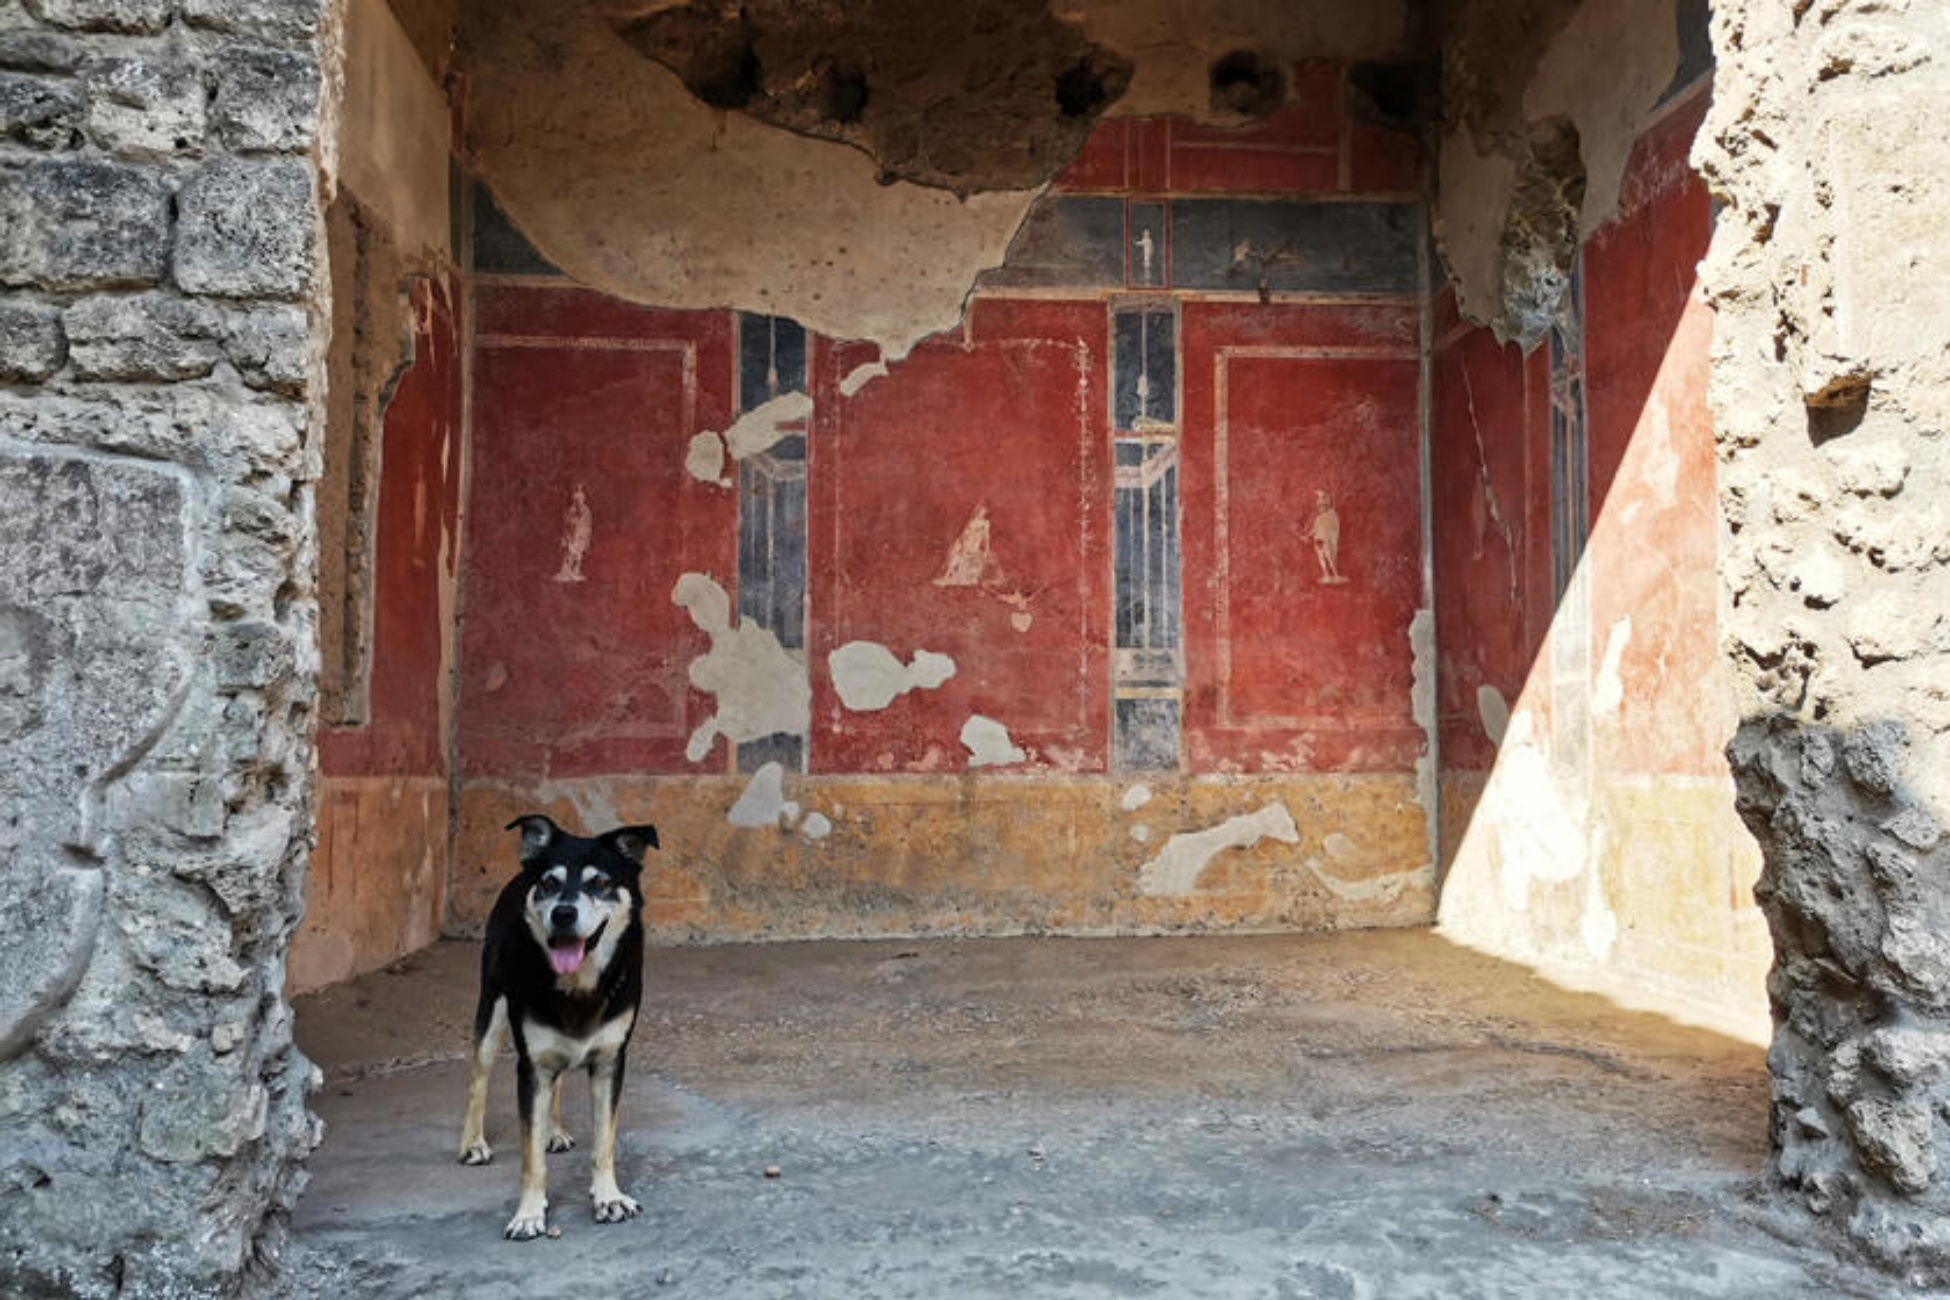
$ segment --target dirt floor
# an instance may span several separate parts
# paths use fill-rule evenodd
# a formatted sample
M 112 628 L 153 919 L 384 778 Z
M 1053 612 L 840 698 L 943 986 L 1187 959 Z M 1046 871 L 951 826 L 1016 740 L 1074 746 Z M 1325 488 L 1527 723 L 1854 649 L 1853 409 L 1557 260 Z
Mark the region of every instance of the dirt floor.
M 1897 1286 L 1764 1208 L 1753 1194 L 1767 1132 L 1763 1050 L 1569 991 L 1421 931 L 1304 937 L 841 943 L 653 950 L 630 1065 L 618 1175 L 644 1216 L 613 1227 L 591 1221 L 586 1149 L 550 1156 L 552 1240 L 503 1242 L 517 1176 L 511 1065 L 500 1064 L 488 1124 L 497 1159 L 484 1169 L 454 1163 L 479 947 L 453 942 L 298 1003 L 298 1036 L 327 1079 L 314 1104 L 329 1126 L 284 1264 L 283 1288 L 308 1296 L 1087 1297 L 1754 1297 L 1898 1295 Z M 576 1080 L 568 1124 L 587 1144 L 586 1090 Z

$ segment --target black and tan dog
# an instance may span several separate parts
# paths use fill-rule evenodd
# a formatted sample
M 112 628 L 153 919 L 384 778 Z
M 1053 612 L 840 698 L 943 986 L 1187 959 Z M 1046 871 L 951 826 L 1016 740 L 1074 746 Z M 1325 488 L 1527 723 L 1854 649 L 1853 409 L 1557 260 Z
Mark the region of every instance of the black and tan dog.
M 574 1146 L 560 1123 L 560 1084 L 565 1072 L 582 1066 L 590 1076 L 594 1122 L 591 1192 L 595 1219 L 604 1224 L 637 1216 L 640 1205 L 621 1191 L 614 1176 L 614 1151 L 627 1045 L 636 1019 L 642 988 L 641 873 L 645 849 L 659 847 L 656 829 L 649 825 L 620 827 L 591 839 L 568 834 L 542 814 L 519 816 L 508 828 L 521 828 L 521 874 L 502 889 L 487 923 L 470 1083 L 458 1160 L 465 1165 L 487 1164 L 493 1155 L 483 1133 L 488 1077 L 503 1035 L 511 1032 L 516 1049 L 521 1161 L 520 1197 L 504 1236 L 523 1241 L 546 1233 L 546 1153 Z

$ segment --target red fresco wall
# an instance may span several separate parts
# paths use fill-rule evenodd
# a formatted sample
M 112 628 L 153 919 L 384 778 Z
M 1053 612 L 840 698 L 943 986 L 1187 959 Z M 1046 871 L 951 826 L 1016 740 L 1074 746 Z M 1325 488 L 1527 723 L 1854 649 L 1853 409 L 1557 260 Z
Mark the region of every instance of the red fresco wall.
M 1446 770 L 1488 771 L 1497 751 L 1480 718 L 1479 691 L 1487 685 L 1512 704 L 1523 694 L 1526 681 L 1549 670 L 1539 656 L 1553 616 L 1550 528 L 1550 365 L 1545 347 L 1524 355 L 1516 346 L 1499 344 L 1490 330 L 1465 324 L 1457 318 L 1453 292 L 1446 289 L 1437 298 L 1431 410 L 1432 520 L 1439 657 L 1438 718 L 1441 760 Z
M 1184 498 L 1188 746 L 1195 771 L 1400 771 L 1412 768 L 1427 739 L 1413 718 L 1411 622 L 1423 602 L 1420 513 L 1419 307 L 1413 303 L 1313 306 L 1193 302 L 1184 308 Z M 1341 520 L 1336 584 L 1316 554 L 1313 532 L 1322 491 Z
M 322 728 L 318 741 L 321 771 L 328 776 L 435 775 L 447 771 L 446 743 L 440 713 L 445 664 L 442 587 L 457 560 L 456 534 L 460 481 L 459 429 L 461 381 L 455 311 L 446 285 L 422 279 L 410 291 L 416 321 L 414 362 L 399 380 L 384 415 L 371 587 L 374 602 L 368 724 L 357 728 Z
M 1116 237 L 1058 224 L 1054 278 L 978 293 L 961 330 L 927 340 L 849 398 L 840 382 L 877 354 L 863 346 L 810 339 L 806 657 L 814 690 L 809 769 L 816 773 L 926 773 L 967 767 L 959 731 L 972 713 L 1004 722 L 1030 770 L 1108 773 L 1111 760 L 1111 313 L 1124 283 L 1064 285 L 1065 241 Z M 726 771 L 723 746 L 698 765 L 684 759 L 685 740 L 714 707 L 685 677 L 708 643 L 669 598 L 679 574 L 703 572 L 736 596 L 737 497 L 684 472 L 685 445 L 698 430 L 724 428 L 735 415 L 736 316 L 639 309 L 552 281 L 499 277 L 477 290 L 472 483 L 464 582 L 459 749 L 466 778 L 526 779 Z M 1195 772 L 1410 772 L 1426 740 L 1410 714 L 1410 623 L 1422 602 L 1418 459 L 1420 302 L 1413 293 L 1271 304 L 1237 291 L 1228 299 L 1159 295 L 1182 303 L 1186 769 Z M 1338 64 L 1303 67 L 1293 107 L 1236 132 L 1160 118 L 1105 121 L 1055 187 L 1058 193 L 1163 205 L 1160 195 L 1413 197 L 1421 175 L 1414 137 L 1354 121 Z M 829 651 L 852 640 L 877 641 L 904 659 L 923 648 L 955 659 L 955 677 L 873 713 L 843 709 L 824 668 Z M 1333 493 L 1345 526 L 1348 584 L 1322 586 L 1311 532 L 1318 489 Z M 950 550 L 979 511 L 990 521 L 990 562 L 979 584 L 939 584 Z M 591 523 L 579 582 L 559 580 L 579 489 Z M 1157 253 L 1168 277 L 1171 236 L 1161 229 Z
M 879 712 L 847 712 L 816 666 L 812 765 L 819 772 L 941 771 L 965 767 L 959 729 L 972 713 L 1001 720 L 1034 764 L 1101 773 L 1108 766 L 1109 450 L 1104 402 L 1107 319 L 1102 302 L 1000 301 L 973 303 L 963 334 L 933 338 L 850 400 L 839 396 L 837 365 L 826 365 L 815 398 L 822 413 L 813 447 L 808 564 L 812 577 L 811 662 L 823 666 L 829 651 L 854 639 L 880 642 L 904 660 L 922 648 L 954 658 L 957 674 L 936 689 L 909 693 Z M 951 549 L 979 510 L 988 516 L 990 561 L 978 584 L 939 584 Z
M 1588 239 L 1582 253 L 1590 537 L 1585 552 L 1590 581 L 1589 660 L 1595 674 L 1618 621 L 1630 622 L 1621 714 L 1598 730 L 1597 760 L 1610 773 L 1720 775 L 1726 719 L 1695 697 L 1674 709 L 1672 685 L 1717 681 L 1717 509 L 1712 428 L 1705 397 L 1712 317 L 1700 296 L 1696 271 L 1711 234 L 1711 198 L 1686 161 L 1708 101 L 1703 88 L 1663 115 L 1636 145 L 1623 180 L 1619 215 Z M 1548 716 L 1549 655 L 1543 652 L 1554 615 L 1550 529 L 1550 355 L 1544 344 L 1527 355 L 1456 319 L 1452 294 L 1439 297 L 1431 426 L 1442 758 L 1445 771 L 1484 772 L 1496 755 L 1480 718 L 1477 689 L 1485 685 Z
M 620 772 L 690 772 L 683 750 L 692 731 L 711 711 L 711 699 L 690 688 L 687 667 L 710 643 L 670 597 L 679 576 L 694 570 L 729 585 L 736 568 L 735 495 L 687 474 L 684 449 L 694 432 L 725 427 L 731 415 L 732 321 L 727 312 L 657 312 L 573 288 L 502 286 L 476 290 L 471 493 L 463 588 L 458 746 L 464 775 L 543 779 Z M 577 554 L 578 521 L 587 521 L 586 546 Z
M 1611 637 L 1630 630 L 1618 660 L 1622 693 L 1614 724 L 1600 728 L 1597 758 L 1619 773 L 1724 774 L 1723 746 L 1734 722 L 1728 708 L 1711 689 L 1693 693 L 1686 707 L 1672 707 L 1674 684 L 1719 681 L 1716 573 L 1720 519 L 1712 422 L 1706 399 L 1712 320 L 1695 271 L 1712 235 L 1711 197 L 1686 160 L 1708 104 L 1701 92 L 1674 109 L 1638 141 L 1627 167 L 1618 217 L 1589 240 L 1584 253 L 1593 535 L 1592 627 L 1594 664 L 1604 655 Z

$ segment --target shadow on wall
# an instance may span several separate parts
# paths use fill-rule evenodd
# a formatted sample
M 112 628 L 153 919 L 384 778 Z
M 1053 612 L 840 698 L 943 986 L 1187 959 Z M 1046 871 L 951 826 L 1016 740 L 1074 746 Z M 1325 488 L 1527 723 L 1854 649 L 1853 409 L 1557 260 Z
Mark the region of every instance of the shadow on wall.
M 1768 1028 L 1760 990 L 1770 951 L 1750 895 L 1759 855 L 1737 820 L 1722 747 L 1737 721 L 1721 663 L 1717 626 L 1719 514 L 1713 429 L 1705 398 L 1712 325 L 1694 270 L 1711 236 L 1711 200 L 1685 160 L 1709 98 L 1703 86 L 1667 110 L 1637 143 L 1622 186 L 1619 216 L 1586 241 L 1550 336 L 1527 357 L 1459 320 L 1437 329 L 1432 425 L 1445 873 L 1439 922 L 1449 937 L 1498 955 L 1644 991 L 1681 1012 L 1761 1042 Z
M 1942 817 L 1905 787 L 1901 774 L 1908 739 L 1900 722 L 1874 721 L 1846 731 L 1812 726 L 1791 714 L 1746 719 L 1729 747 L 1743 820 L 1768 848 L 1757 894 L 1778 955 L 1767 985 L 1777 1024 L 1771 1051 L 1772 1131 L 1778 1177 L 1817 1215 L 1830 1216 L 1881 1261 L 1935 1285 L 1950 1280 L 1950 1187 L 1939 1177 L 1937 1131 L 1950 1109 L 1950 897 L 1950 849 Z

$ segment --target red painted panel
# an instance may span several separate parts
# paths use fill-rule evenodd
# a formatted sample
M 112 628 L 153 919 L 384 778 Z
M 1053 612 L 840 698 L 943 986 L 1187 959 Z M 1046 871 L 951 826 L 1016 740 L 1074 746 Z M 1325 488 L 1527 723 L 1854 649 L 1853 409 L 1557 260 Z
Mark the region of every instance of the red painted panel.
M 1413 303 L 1369 308 L 1192 304 L 1184 308 L 1184 552 L 1187 619 L 1186 738 L 1196 769 L 1398 771 L 1411 768 L 1425 741 L 1410 712 L 1413 659 L 1409 628 L 1422 601 L 1419 452 L 1419 376 Z M 1321 493 L 1327 493 L 1339 522 L 1336 573 L 1318 555 Z
M 1439 655 L 1438 710 L 1442 764 L 1451 770 L 1488 771 L 1497 751 L 1482 726 L 1477 694 L 1482 686 L 1493 687 L 1512 705 L 1520 696 L 1549 624 L 1550 587 L 1536 587 L 1528 561 L 1540 548 L 1547 566 L 1549 538 L 1547 458 L 1548 444 L 1530 437 L 1526 360 L 1514 345 L 1500 345 L 1486 328 L 1461 331 L 1434 358 L 1431 419 L 1433 539 Z
M 703 572 L 731 591 L 736 573 L 734 494 L 688 476 L 684 460 L 691 435 L 729 422 L 733 370 L 730 314 L 649 312 L 577 292 L 513 289 L 485 294 L 476 334 L 468 552 L 464 573 L 459 750 L 467 775 L 540 778 L 620 772 L 693 771 L 683 753 L 689 734 L 714 705 L 688 685 L 687 668 L 709 643 L 670 598 L 678 577 L 689 571 Z M 586 548 L 572 540 L 586 522 Z
M 1617 664 L 1622 695 L 1615 712 L 1597 720 L 1600 760 L 1613 770 L 1633 773 L 1715 775 L 1725 771 L 1720 751 L 1734 720 L 1709 690 L 1674 685 L 1716 682 L 1719 669 L 1716 572 L 1719 519 L 1713 430 L 1706 398 L 1712 317 L 1699 294 L 1696 269 L 1711 236 L 1711 197 L 1686 162 L 1707 98 L 1702 94 L 1655 125 L 1636 145 L 1623 182 L 1620 217 L 1597 234 L 1585 248 L 1586 340 L 1592 484 L 1592 664 L 1595 673 L 1614 636 L 1623 638 Z
M 446 771 L 446 744 L 440 712 L 444 663 L 441 585 L 453 572 L 458 504 L 460 376 L 456 319 L 446 285 L 418 280 L 410 292 L 416 320 L 414 363 L 399 380 L 384 416 L 372 573 L 373 629 L 368 725 L 320 731 L 320 769 L 328 775 L 433 775 Z
M 1171 189 L 1171 135 L 1176 123 L 1168 118 L 1132 119 L 1129 126 L 1131 143 L 1129 181 L 1132 191 L 1152 195 Z
M 1064 770 L 1103 771 L 1107 765 L 1110 465 L 1103 392 L 1107 323 L 1101 303 L 978 301 L 966 341 L 943 338 L 927 341 L 849 400 L 837 396 L 842 368 L 821 351 L 817 401 L 836 413 L 813 446 L 809 562 L 813 576 L 814 769 L 825 772 L 959 770 L 968 758 L 958 736 L 970 714 L 1001 721 L 1031 758 Z M 847 712 L 834 694 L 825 666 L 829 651 L 853 639 L 880 642 L 905 661 L 922 648 L 952 657 L 957 674 L 937 689 L 910 692 L 878 712 Z M 952 575 L 948 555 L 980 512 L 989 523 L 988 562 Z
M 1327 193 L 1340 189 L 1340 158 L 1338 149 L 1299 150 L 1228 144 L 1188 146 L 1174 142 L 1171 164 L 1172 188 L 1178 192 L 1223 192 L 1244 194 Z
M 1415 193 L 1420 191 L 1420 148 L 1414 133 L 1372 126 L 1357 122 L 1349 127 L 1349 188 L 1356 193 Z
M 1109 119 L 1098 122 L 1075 158 L 1055 179 L 1054 185 L 1057 190 L 1122 192 L 1129 186 L 1129 143 L 1131 122 L 1127 119 Z

